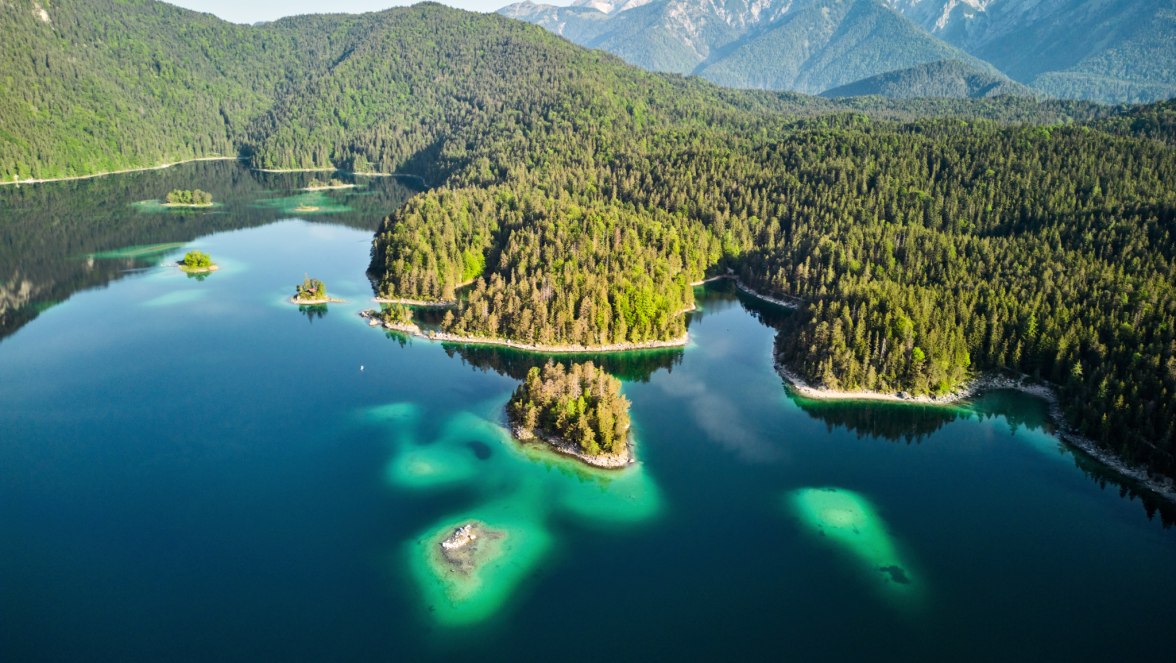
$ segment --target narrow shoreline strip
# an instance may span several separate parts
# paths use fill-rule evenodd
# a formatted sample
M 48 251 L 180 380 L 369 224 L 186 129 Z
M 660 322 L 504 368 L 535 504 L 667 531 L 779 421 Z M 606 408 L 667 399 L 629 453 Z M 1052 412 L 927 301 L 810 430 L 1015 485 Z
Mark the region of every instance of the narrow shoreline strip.
M 683 347 L 689 342 L 689 336 L 686 332 L 676 339 L 647 341 L 635 343 L 619 343 L 593 346 L 528 344 L 501 338 L 471 337 L 457 335 L 444 332 L 424 331 L 415 325 L 397 325 L 393 323 L 383 323 L 374 317 L 375 311 L 367 310 L 359 312 L 360 317 L 377 322 L 373 326 L 381 326 L 389 330 L 396 331 L 434 342 L 474 345 L 491 345 L 538 353 L 558 354 L 619 352 Z
M 206 161 L 244 161 L 241 157 L 225 156 L 212 156 L 187 159 L 173 162 L 150 166 L 107 171 L 84 175 L 49 178 L 37 178 L 0 181 L 0 185 L 20 185 L 91 179 L 106 176 L 166 169 L 188 163 Z
M 1176 482 L 1169 478 L 1153 476 L 1142 466 L 1131 464 L 1116 454 L 1100 447 L 1097 443 L 1073 430 L 1066 420 L 1055 390 L 1050 386 L 997 375 L 988 374 L 977 377 L 953 392 L 938 397 L 924 396 L 908 396 L 868 391 L 845 391 L 812 386 L 797 374 L 780 363 L 776 363 L 775 369 L 792 391 L 806 398 L 831 401 L 876 401 L 944 407 L 970 399 L 988 391 L 1010 389 L 1041 398 L 1049 405 L 1049 415 L 1055 426 L 1055 435 L 1060 441 L 1113 471 L 1138 483 L 1148 490 L 1176 504 Z
M 691 282 L 689 285 L 696 287 L 720 280 L 729 280 L 733 281 L 738 289 L 744 293 L 772 304 L 791 309 L 798 310 L 803 302 L 798 298 L 786 299 L 775 297 L 758 292 L 745 284 L 738 277 L 733 274 L 723 274 L 705 278 L 699 281 Z

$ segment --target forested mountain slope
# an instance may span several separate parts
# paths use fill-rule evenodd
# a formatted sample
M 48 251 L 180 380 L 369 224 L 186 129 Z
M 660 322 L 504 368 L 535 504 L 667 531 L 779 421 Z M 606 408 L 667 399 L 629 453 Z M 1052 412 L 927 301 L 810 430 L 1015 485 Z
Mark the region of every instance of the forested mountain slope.
M 4 85 L 0 101 L 0 179 L 66 176 L 201 156 L 236 155 L 252 119 L 269 110 L 278 92 L 292 81 L 331 65 L 344 51 L 358 22 L 348 17 L 314 18 L 278 22 L 264 30 L 227 23 L 214 17 L 147 0 L 107 0 L 39 2 L 34 0 L 8 0 L 0 5 L 0 71 Z
M 919 23 L 937 37 L 991 63 L 1015 79 L 1052 95 L 1117 102 L 1158 100 L 1176 96 L 1176 2 L 1170 0 L 988 0 L 885 0 L 890 6 Z
M 1082 431 L 1123 455 L 1176 474 L 1176 154 L 1171 143 L 1170 104 L 1130 110 L 1084 123 L 1066 122 L 1066 106 L 1022 99 L 855 106 L 858 112 L 824 99 L 721 89 L 696 79 L 650 74 L 517 21 L 426 5 L 354 17 L 306 17 L 246 28 L 143 1 L 117 3 L 119 11 L 90 11 L 97 3 L 55 1 L 43 22 L 31 3 L 12 0 L 0 6 L 6 38 L 0 78 L 20 81 L 0 118 L 2 174 L 67 174 L 215 151 L 242 152 L 266 167 L 315 166 L 412 170 L 435 186 L 384 219 L 373 246 L 371 273 L 381 295 L 448 300 L 462 283 L 473 281 L 443 326 L 452 333 L 539 343 L 633 343 L 679 336 L 696 279 L 732 268 L 753 288 L 803 299 L 802 309 L 779 340 L 782 359 L 811 380 L 834 386 L 934 394 L 956 387 L 972 373 L 1000 368 L 1027 372 L 1058 384 L 1070 417 Z M 914 109 L 935 110 L 940 117 L 911 119 Z M 1027 122 L 981 120 L 1004 112 Z M 56 115 L 39 133 L 44 108 Z M 113 62 L 106 41 L 121 44 Z
M 929 98 L 934 97 L 957 98 L 981 98 L 1011 95 L 1031 96 L 1035 94 L 1032 90 L 1003 76 L 956 61 L 938 61 L 877 75 L 823 92 L 822 97 L 844 97 L 877 95 L 893 98 Z

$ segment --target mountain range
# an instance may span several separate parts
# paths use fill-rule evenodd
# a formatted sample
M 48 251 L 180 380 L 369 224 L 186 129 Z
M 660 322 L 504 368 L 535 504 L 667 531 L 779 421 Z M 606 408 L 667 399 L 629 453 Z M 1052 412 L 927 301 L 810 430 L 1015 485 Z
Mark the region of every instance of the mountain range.
M 1110 102 L 1141 102 L 1176 96 L 1176 0 L 791 0 L 580 0 L 565 8 L 527 1 L 501 8 L 506 16 L 535 23 L 576 43 L 609 51 L 645 69 L 701 76 L 724 86 L 789 90 L 816 94 L 840 88 L 903 96 L 985 94 L 1000 88 L 1002 94 L 1035 94 Z M 987 79 L 1002 85 L 960 86 L 959 77 Z M 928 75 L 938 71 L 950 82 L 928 85 Z M 863 81 L 886 75 L 887 86 Z M 904 87 L 899 81 L 916 81 L 923 87 Z

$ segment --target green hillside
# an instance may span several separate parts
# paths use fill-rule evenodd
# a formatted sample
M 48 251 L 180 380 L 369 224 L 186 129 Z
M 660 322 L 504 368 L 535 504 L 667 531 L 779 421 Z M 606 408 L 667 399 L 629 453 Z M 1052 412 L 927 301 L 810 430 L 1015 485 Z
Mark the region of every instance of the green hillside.
M 343 49 L 335 42 L 347 28 L 345 20 L 318 21 L 293 31 L 280 24 L 266 30 L 257 30 L 149 0 L 105 0 L 48 2 L 44 20 L 35 0 L 13 0 L 0 5 L 0 63 L 5 93 L 0 96 L 0 179 L 68 176 L 212 155 L 236 155 L 250 121 L 270 108 L 278 90 L 290 80 L 328 65 Z
M 985 69 L 981 69 L 956 61 L 938 61 L 874 76 L 823 92 L 822 96 L 831 98 L 874 95 L 897 99 L 938 97 L 947 98 L 987 98 L 1005 95 L 1034 96 L 1033 90 Z
M 1176 163 L 1164 107 L 1133 109 L 1085 125 L 1067 121 L 1065 106 L 994 100 L 846 105 L 809 97 L 721 89 L 699 80 L 647 73 L 518 21 L 427 5 L 360 16 L 302 17 L 254 27 L 236 26 L 157 3 L 59 1 L 47 6 L 48 23 L 21 0 L 0 5 L 5 37 L 0 78 L 11 82 L 0 119 L 0 177 L 77 174 L 213 153 L 243 154 L 264 167 L 334 166 L 414 171 L 434 186 L 385 218 L 374 242 L 370 274 L 382 295 L 448 300 L 469 281 L 462 303 L 442 324 L 448 332 L 542 343 L 634 343 L 678 337 L 693 299 L 692 281 L 731 268 L 751 287 L 804 302 L 778 343 L 782 360 L 814 382 L 846 388 L 942 394 L 979 371 L 1005 368 L 1056 383 L 1072 422 L 1109 448 L 1171 474 L 1176 471 Z M 1012 124 L 977 118 L 1004 113 L 1021 121 Z M 912 119 L 919 110 L 934 110 L 937 117 Z

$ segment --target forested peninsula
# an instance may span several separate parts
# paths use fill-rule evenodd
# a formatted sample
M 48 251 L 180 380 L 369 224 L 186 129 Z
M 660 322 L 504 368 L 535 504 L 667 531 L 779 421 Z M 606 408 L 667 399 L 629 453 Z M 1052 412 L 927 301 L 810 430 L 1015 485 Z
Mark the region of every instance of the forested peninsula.
M 604 53 L 581 49 L 532 25 L 427 4 L 371 14 L 296 17 L 258 26 L 237 26 L 150 0 L 58 0 L 43 19 L 27 0 L 0 4 L 0 73 L 12 82 L 0 104 L 0 180 L 77 175 L 217 154 L 240 154 L 258 168 L 312 168 L 411 173 L 436 186 L 385 218 L 373 244 L 370 274 L 382 299 L 457 302 L 440 326 L 455 337 L 494 337 L 527 344 L 603 345 L 663 341 L 683 335 L 696 281 L 731 270 L 752 290 L 801 304 L 776 343 L 781 360 L 813 385 L 917 394 L 945 394 L 979 373 L 1000 368 L 1054 384 L 1065 414 L 1078 431 L 1126 459 L 1173 477 L 1176 467 L 1176 104 L 1118 108 L 1008 98 L 971 101 L 825 100 L 789 94 L 725 90 L 695 79 L 641 72 Z

